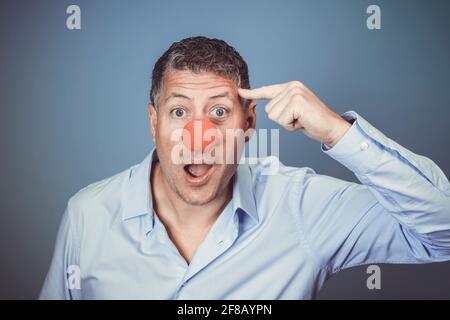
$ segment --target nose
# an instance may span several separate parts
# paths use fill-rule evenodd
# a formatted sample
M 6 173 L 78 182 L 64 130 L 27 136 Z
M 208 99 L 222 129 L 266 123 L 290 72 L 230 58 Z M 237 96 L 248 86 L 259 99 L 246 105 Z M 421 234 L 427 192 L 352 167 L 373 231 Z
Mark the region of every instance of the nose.
M 215 139 L 215 131 L 217 128 L 213 123 L 207 120 L 192 120 L 184 126 L 182 138 L 184 145 L 193 152 L 198 151 L 204 152 L 205 148 L 212 143 Z

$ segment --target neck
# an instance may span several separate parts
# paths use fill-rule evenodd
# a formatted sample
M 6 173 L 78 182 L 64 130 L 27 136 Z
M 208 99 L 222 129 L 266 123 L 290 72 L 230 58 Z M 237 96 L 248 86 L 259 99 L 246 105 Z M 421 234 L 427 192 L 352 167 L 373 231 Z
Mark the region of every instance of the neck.
M 221 212 L 231 199 L 232 191 L 232 178 L 227 189 L 215 199 L 204 205 L 193 205 L 185 202 L 170 186 L 164 177 L 158 162 L 155 161 L 151 179 L 153 184 L 161 187 L 152 189 L 153 195 L 153 204 L 155 211 L 162 222 L 166 227 L 183 232 L 195 232 L 203 230 L 208 230 L 217 219 Z

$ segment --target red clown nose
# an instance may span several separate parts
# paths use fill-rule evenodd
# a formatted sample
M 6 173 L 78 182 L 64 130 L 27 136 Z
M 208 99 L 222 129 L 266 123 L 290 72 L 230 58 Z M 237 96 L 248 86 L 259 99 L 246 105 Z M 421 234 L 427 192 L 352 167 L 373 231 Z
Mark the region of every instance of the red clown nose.
M 184 126 L 183 135 L 183 142 L 187 148 L 194 152 L 196 151 L 200 151 L 204 152 L 205 148 L 215 140 L 215 130 L 217 130 L 216 126 L 211 122 L 207 120 L 192 120 Z

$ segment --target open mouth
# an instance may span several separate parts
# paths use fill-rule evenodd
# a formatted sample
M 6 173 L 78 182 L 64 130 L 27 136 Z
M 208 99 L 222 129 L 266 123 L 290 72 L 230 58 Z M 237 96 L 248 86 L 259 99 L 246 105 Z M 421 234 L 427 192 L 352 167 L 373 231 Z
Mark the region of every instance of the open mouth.
M 192 184 L 197 185 L 202 184 L 206 182 L 210 176 L 212 172 L 214 167 L 213 165 L 205 164 L 188 164 L 183 167 L 185 173 L 185 177 L 188 182 Z

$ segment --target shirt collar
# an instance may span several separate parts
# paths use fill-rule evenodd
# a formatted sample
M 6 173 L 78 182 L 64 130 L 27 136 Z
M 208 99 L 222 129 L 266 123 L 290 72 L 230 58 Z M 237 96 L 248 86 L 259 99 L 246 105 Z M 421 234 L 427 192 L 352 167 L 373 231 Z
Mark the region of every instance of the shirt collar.
M 150 181 L 152 165 L 158 159 L 155 147 L 153 149 L 145 158 L 141 163 L 130 168 L 128 179 L 126 179 L 124 186 L 125 201 L 122 214 L 123 221 L 129 219 L 147 214 L 150 214 L 153 219 L 153 214 L 152 193 L 150 187 Z M 250 166 L 240 164 L 237 169 L 234 181 L 233 190 L 233 196 L 232 200 L 234 213 L 241 209 L 253 219 L 258 223 L 258 217 L 254 195 L 251 171 Z
M 128 179 L 124 183 L 125 202 L 123 207 L 122 218 L 125 220 L 153 212 L 152 209 L 152 193 L 150 187 L 150 179 L 152 167 L 152 163 L 158 158 L 154 148 L 145 158 L 142 162 L 134 166 L 129 169 Z
M 237 169 L 233 189 L 233 196 L 232 200 L 233 204 L 233 211 L 235 212 L 239 209 L 243 210 L 246 213 L 256 222 L 259 222 L 257 211 L 256 204 L 253 187 L 254 186 L 252 178 L 251 170 L 249 166 L 244 164 L 240 164 Z

